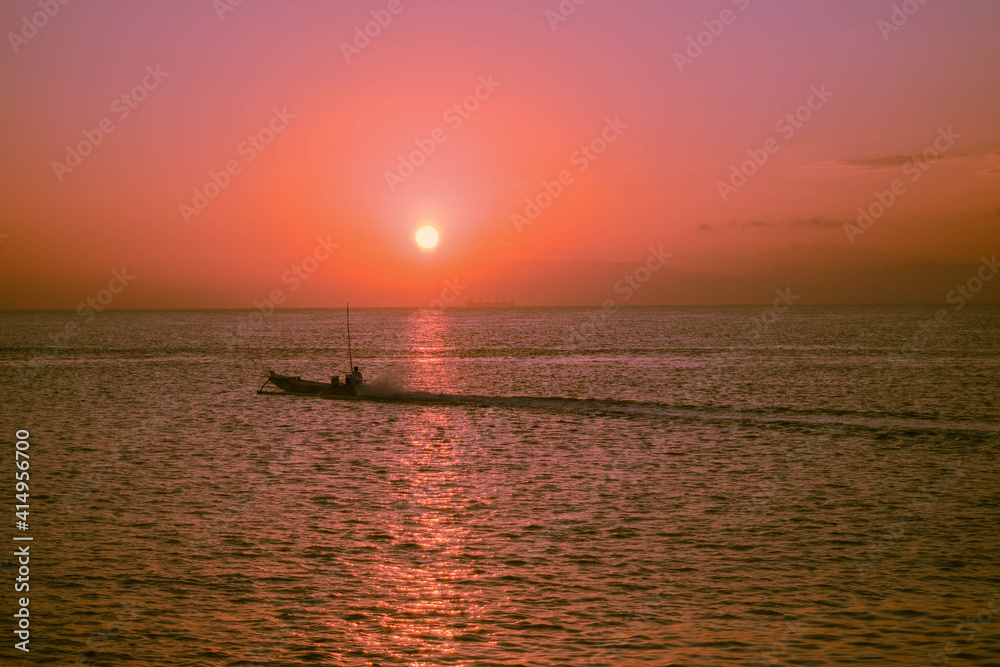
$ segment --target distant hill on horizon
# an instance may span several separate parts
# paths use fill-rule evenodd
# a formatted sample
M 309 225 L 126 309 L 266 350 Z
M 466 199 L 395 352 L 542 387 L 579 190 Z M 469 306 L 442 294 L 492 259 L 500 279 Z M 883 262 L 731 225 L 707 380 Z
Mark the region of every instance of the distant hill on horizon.
M 791 290 L 797 305 L 851 304 L 947 304 L 948 293 L 975 277 L 983 263 L 941 262 L 841 247 L 830 244 L 795 246 L 768 253 L 743 256 L 708 256 L 680 255 L 666 259 L 663 267 L 650 271 L 643 262 L 615 262 L 580 259 L 564 260 L 529 260 L 484 264 L 465 274 L 419 279 L 403 288 L 365 286 L 366 276 L 354 276 L 349 280 L 338 280 L 336 293 L 319 277 L 293 293 L 272 285 L 248 285 L 245 292 L 234 293 L 209 284 L 204 289 L 158 290 L 138 281 L 114 299 L 110 309 L 268 308 L 269 295 L 278 289 L 284 298 L 280 308 L 339 307 L 348 300 L 357 307 L 417 307 L 464 306 L 468 299 L 505 299 L 519 306 L 598 306 L 611 299 L 617 305 L 737 305 L 770 304 L 776 297 L 776 290 Z M 3 309 L 74 309 L 78 304 L 49 294 L 38 306 L 19 302 L 8 294 L 0 303 Z M 987 281 L 970 302 L 978 304 L 1000 304 L 1000 281 Z

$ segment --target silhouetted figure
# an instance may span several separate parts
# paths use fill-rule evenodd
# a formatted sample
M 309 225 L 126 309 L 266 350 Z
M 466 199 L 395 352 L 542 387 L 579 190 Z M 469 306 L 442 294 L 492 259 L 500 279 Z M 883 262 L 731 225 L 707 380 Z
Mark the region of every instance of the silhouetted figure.
M 358 393 L 363 383 L 363 377 L 358 366 L 354 366 L 352 374 L 346 376 L 345 383 L 355 391 L 355 393 Z

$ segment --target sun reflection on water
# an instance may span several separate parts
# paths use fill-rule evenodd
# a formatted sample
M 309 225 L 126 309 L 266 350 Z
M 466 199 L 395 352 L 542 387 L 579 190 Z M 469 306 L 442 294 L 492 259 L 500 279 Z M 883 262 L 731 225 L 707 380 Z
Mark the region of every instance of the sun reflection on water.
M 450 353 L 456 348 L 455 333 L 451 329 L 455 322 L 448 313 L 438 310 L 422 309 L 411 314 L 407 322 L 407 335 L 411 344 L 415 388 L 435 392 L 460 393 L 463 384 L 452 371 L 451 357 Z
M 400 429 L 406 434 L 404 449 L 391 452 L 390 470 L 382 516 L 377 517 L 381 537 L 371 545 L 377 552 L 368 584 L 378 602 L 370 623 L 354 624 L 351 637 L 368 655 L 389 656 L 413 667 L 435 664 L 459 653 L 465 636 L 478 635 L 487 606 L 478 584 L 479 575 L 471 564 L 479 541 L 467 520 L 470 506 L 478 503 L 475 486 L 464 471 L 470 470 L 471 442 L 477 441 L 474 425 L 460 414 L 439 409 L 421 408 L 405 417 Z M 414 317 L 412 336 L 415 352 L 422 357 L 419 367 L 423 386 L 443 387 L 451 381 L 447 364 L 433 353 L 447 347 L 447 318 L 438 313 L 424 311 Z M 461 661 L 449 664 L 468 665 L 472 662 Z M 475 638 L 482 646 L 484 637 Z

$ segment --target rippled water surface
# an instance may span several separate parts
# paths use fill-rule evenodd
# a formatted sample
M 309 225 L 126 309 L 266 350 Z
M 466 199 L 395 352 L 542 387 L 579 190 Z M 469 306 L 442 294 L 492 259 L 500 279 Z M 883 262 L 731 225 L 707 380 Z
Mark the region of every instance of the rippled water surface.
M 0 661 L 98 665 L 1000 665 L 1000 308 L 967 309 L 912 354 L 899 353 L 934 308 L 794 308 L 763 328 L 752 324 L 762 313 L 752 308 L 628 309 L 606 317 L 587 309 L 352 311 L 354 354 L 379 400 L 343 401 L 255 393 L 269 370 L 323 380 L 346 370 L 343 311 L 285 311 L 259 321 L 240 311 L 105 312 L 89 323 L 72 312 L 0 313 L 0 378 L 3 394 L 3 479 L 13 480 L 13 432 L 31 431 L 31 655 L 15 654 L 9 621 Z M 13 609 L 13 557 L 2 566 L 4 609 Z

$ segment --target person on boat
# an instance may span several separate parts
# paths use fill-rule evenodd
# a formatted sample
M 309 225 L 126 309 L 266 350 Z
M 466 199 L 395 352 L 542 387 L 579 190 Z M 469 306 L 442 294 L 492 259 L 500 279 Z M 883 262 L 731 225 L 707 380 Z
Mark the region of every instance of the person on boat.
M 363 383 L 363 377 L 358 366 L 354 366 L 353 372 L 345 377 L 345 383 L 353 389 L 359 389 Z

